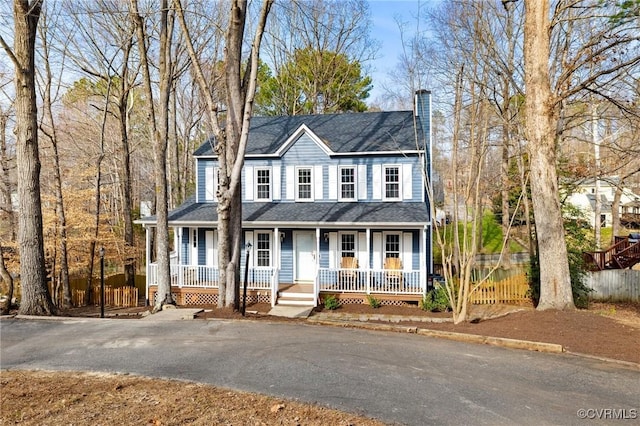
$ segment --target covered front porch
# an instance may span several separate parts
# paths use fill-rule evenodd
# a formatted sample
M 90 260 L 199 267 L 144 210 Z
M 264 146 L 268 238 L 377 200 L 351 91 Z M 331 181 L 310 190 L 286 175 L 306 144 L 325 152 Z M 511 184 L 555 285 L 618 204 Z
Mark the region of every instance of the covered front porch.
M 273 308 L 278 304 L 291 304 L 317 306 L 323 294 L 336 294 L 345 300 L 366 300 L 367 294 L 383 301 L 388 300 L 395 304 L 398 300 L 418 301 L 427 290 L 425 271 L 410 271 L 385 269 L 339 268 L 317 268 L 312 281 L 300 283 L 279 282 L 279 269 L 268 267 L 253 267 L 247 269 L 247 275 L 241 270 L 241 289 L 246 281 L 247 303 L 270 303 Z M 201 265 L 188 265 L 172 263 L 170 276 L 172 292 L 178 305 L 197 305 L 216 304 L 219 285 L 219 268 Z M 147 300 L 150 302 L 154 300 L 158 282 L 157 263 L 152 263 L 147 266 Z

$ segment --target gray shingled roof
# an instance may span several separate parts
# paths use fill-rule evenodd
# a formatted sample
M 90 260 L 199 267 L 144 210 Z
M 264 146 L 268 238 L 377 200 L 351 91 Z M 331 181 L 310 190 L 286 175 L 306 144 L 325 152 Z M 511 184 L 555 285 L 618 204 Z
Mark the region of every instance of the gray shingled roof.
M 295 224 L 302 226 L 306 225 L 313 226 L 320 224 L 326 226 L 350 224 L 407 225 L 421 225 L 429 222 L 429 212 L 425 203 L 413 202 L 369 202 L 365 203 L 345 202 L 323 202 L 305 203 L 275 202 L 255 203 L 243 203 L 243 222 L 248 225 L 277 224 L 284 227 Z M 169 224 L 216 223 L 217 219 L 216 205 L 211 203 L 196 203 L 193 197 L 169 214 Z M 156 224 L 156 217 L 149 217 L 140 219 L 140 223 Z
M 414 117 L 412 111 L 394 111 L 388 112 L 347 113 L 339 114 L 287 116 L 269 117 L 252 117 L 246 155 L 263 155 L 274 154 L 290 136 L 294 133 L 304 124 L 333 151 L 337 153 L 373 152 L 378 151 L 407 151 L 416 150 L 414 127 Z M 194 156 L 210 156 L 212 153 L 210 141 L 206 141 L 195 151 Z M 415 121 L 421 133 L 420 121 Z

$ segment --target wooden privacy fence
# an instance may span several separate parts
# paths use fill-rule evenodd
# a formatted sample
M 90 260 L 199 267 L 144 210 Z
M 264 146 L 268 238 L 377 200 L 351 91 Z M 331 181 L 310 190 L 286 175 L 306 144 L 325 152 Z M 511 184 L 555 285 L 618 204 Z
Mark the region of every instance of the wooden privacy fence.
M 105 286 L 105 306 L 124 307 L 136 307 L 138 304 L 138 291 L 137 287 L 122 287 L 114 288 L 110 286 Z M 74 290 L 72 297 L 73 306 L 84 306 L 85 302 L 86 290 Z M 94 287 L 93 285 L 90 303 L 96 305 L 100 304 L 101 289 L 99 285 Z
M 528 290 L 529 292 L 529 284 L 526 274 L 518 274 L 499 281 L 493 281 L 489 280 L 485 282 L 472 292 L 470 296 L 470 302 L 473 304 L 496 304 L 501 303 L 512 304 L 523 303 L 529 301 Z

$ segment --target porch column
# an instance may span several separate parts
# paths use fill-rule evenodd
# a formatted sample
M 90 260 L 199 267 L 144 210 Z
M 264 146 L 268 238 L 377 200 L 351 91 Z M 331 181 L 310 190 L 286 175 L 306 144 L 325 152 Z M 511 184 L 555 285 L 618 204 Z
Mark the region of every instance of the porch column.
M 321 232 L 320 228 L 316 228 L 316 243 L 314 265 L 315 263 L 315 269 L 313 285 L 314 297 L 314 306 L 316 308 L 319 295 L 319 283 L 318 276 L 320 256 L 320 244 Z
M 366 275 L 366 294 L 370 294 L 371 292 L 370 288 L 371 284 L 371 232 L 370 228 L 366 228 L 366 241 L 367 247 L 366 254 L 367 252 L 366 266 L 367 270 Z
M 150 240 L 151 242 L 149 227 L 146 225 L 144 225 L 145 231 L 145 252 L 146 268 L 145 266 L 146 272 L 146 280 L 145 278 L 146 283 L 145 298 L 147 306 L 149 305 L 149 288 L 150 284 L 149 283 L 151 271 L 151 257 L 150 253 L 151 247 Z
M 273 273 L 271 279 L 271 295 L 272 307 L 275 306 L 275 298 L 276 294 L 275 292 L 277 287 L 276 284 L 279 280 L 279 272 L 281 265 L 281 246 L 282 242 L 280 238 L 280 232 L 278 226 L 274 230 L 274 252 Z
M 429 261 L 430 263 L 432 256 L 430 255 L 430 251 L 427 246 L 427 232 L 429 231 L 427 227 L 425 227 L 422 232 L 421 247 L 421 252 L 428 256 L 424 261 L 420 262 L 420 284 L 422 288 L 424 294 L 426 294 L 427 288 L 427 275 L 433 266 L 426 267 Z

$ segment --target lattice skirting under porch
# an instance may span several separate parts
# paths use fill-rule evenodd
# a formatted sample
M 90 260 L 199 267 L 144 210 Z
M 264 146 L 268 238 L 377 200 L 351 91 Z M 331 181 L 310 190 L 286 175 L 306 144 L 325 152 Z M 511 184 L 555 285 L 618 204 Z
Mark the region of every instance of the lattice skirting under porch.
M 417 306 L 422 297 L 418 295 L 399 295 L 377 294 L 372 295 L 381 305 L 396 306 Z M 324 297 L 331 295 L 335 296 L 339 300 L 341 304 L 369 304 L 366 295 L 358 293 L 338 293 L 322 292 L 320 295 L 320 300 L 324 302 Z
M 191 287 L 187 288 L 171 287 L 172 296 L 177 305 L 182 306 L 217 305 L 218 301 L 218 289 L 213 289 L 193 288 Z M 270 303 L 270 292 L 265 290 L 259 291 L 248 290 L 247 295 L 247 304 L 260 303 Z M 157 289 L 155 286 L 149 288 L 149 293 L 150 303 L 154 303 L 156 299 Z

